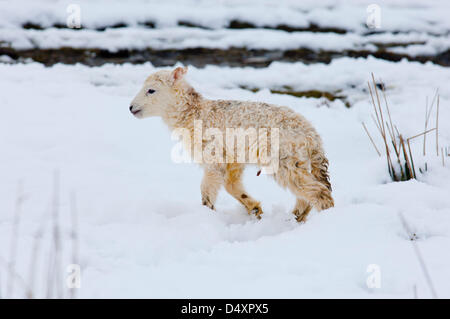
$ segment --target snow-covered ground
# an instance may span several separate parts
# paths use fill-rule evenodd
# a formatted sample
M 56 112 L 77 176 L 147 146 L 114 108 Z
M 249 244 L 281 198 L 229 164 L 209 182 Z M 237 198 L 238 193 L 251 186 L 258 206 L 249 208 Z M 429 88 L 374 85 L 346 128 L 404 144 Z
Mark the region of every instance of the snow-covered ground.
M 38 49 L 69 47 L 78 48 L 96 48 L 114 51 L 125 49 L 212 48 L 241 47 L 251 49 L 271 49 L 286 50 L 300 48 L 334 51 L 349 50 L 361 50 L 376 51 L 376 44 L 388 44 L 387 52 L 406 54 L 411 56 L 440 54 L 450 48 L 450 24 L 447 13 L 450 9 L 449 1 L 410 2 L 398 1 L 380 2 L 380 28 L 370 29 L 366 27 L 368 1 L 323 1 L 320 6 L 314 1 L 282 1 L 276 5 L 270 2 L 225 0 L 219 1 L 132 1 L 125 6 L 119 1 L 78 1 L 82 30 L 60 29 L 52 26 L 65 26 L 71 11 L 65 12 L 71 1 L 44 0 L 27 2 L 19 1 L 0 1 L 0 47 L 11 47 L 17 49 Z M 318 28 L 329 28 L 328 32 L 286 32 L 281 30 L 259 29 L 226 29 L 232 21 L 245 22 L 255 27 L 274 28 L 281 26 L 293 28 L 307 28 L 312 25 Z M 30 30 L 21 27 L 28 23 L 46 30 Z M 197 27 L 180 27 L 179 23 L 187 23 Z M 99 28 L 107 28 L 106 32 L 95 30 Z M 128 28 L 110 28 L 122 25 Z M 341 32 L 346 34 L 332 32 L 333 28 Z M 150 24 L 156 28 L 149 28 L 144 23 Z
M 203 68 L 190 67 L 187 78 L 205 97 L 262 101 L 289 106 L 309 119 L 321 134 L 329 160 L 335 207 L 320 213 L 313 211 L 305 224 L 298 224 L 290 213 L 294 203 L 294 197 L 263 175 L 257 177 L 255 167 L 246 170 L 245 185 L 251 195 L 262 201 L 264 214 L 261 220 L 248 216 L 243 207 L 222 190 L 214 213 L 201 205 L 199 188 L 202 172 L 193 164 L 176 164 L 170 158 L 175 143 L 160 119 L 137 120 L 128 111 L 129 104 L 145 78 L 156 69 L 149 63 L 137 65 L 106 65 L 99 67 L 57 64 L 49 68 L 34 62 L 23 64 L 0 64 L 0 148 L 0 297 L 7 295 L 8 275 L 4 262 L 10 261 L 19 183 L 23 186 L 24 197 L 21 203 L 15 266 L 17 272 L 28 284 L 34 273 L 36 296 L 45 298 L 48 265 L 52 259 L 51 238 L 55 171 L 59 177 L 59 222 L 63 255 L 60 276 L 66 278 L 66 265 L 73 263 L 71 232 L 71 193 L 76 195 L 79 261 L 82 272 L 78 297 L 278 298 L 324 297 L 389 298 L 428 298 L 432 296 L 413 246 L 419 248 L 439 297 L 450 298 L 450 158 L 436 157 L 434 132 L 427 136 L 427 157 L 422 156 L 423 138 L 417 138 L 411 143 L 416 167 L 428 167 L 427 172 L 408 182 L 391 182 L 384 157 L 378 157 L 360 123 L 366 123 L 381 151 L 382 145 L 371 118 L 372 110 L 367 89 L 371 72 L 384 81 L 393 119 L 405 138 L 423 132 L 426 98 L 430 102 L 437 88 L 440 95 L 439 146 L 450 147 L 450 73 L 447 67 L 403 61 L 395 63 L 372 58 L 354 59 L 345 57 L 333 60 L 330 64 L 274 63 L 266 68 L 233 68 L 210 65 Z M 230 19 L 244 12 L 255 22 L 278 24 L 267 11 L 267 2 L 251 2 L 231 7 L 223 0 L 223 9 L 216 12 Z M 338 91 L 352 103 L 350 109 L 341 100 L 329 101 L 269 93 L 270 89 L 288 86 L 295 90 Z M 0 2 L 0 7 L 10 14 L 0 22 L 19 25 L 31 15 L 34 4 L 16 11 L 11 3 Z M 422 8 L 396 0 L 387 10 L 401 19 L 413 14 L 426 21 Z M 442 12 L 436 10 L 436 23 L 428 25 L 414 24 L 414 30 L 439 34 L 448 19 L 441 19 Z M 113 23 L 120 14 L 117 4 L 103 10 L 102 20 Z M 174 21 L 196 14 L 187 3 L 187 9 L 163 14 Z M 368 288 L 366 281 L 373 274 L 368 270 L 379 269 L 380 288 Z M 152 13 L 129 9 L 144 20 L 150 17 L 162 17 L 163 5 Z M 286 1 L 279 14 L 304 14 L 287 6 L 301 7 L 295 1 Z M 358 16 L 356 25 L 349 15 L 339 21 L 358 31 L 364 18 Z M 325 1 L 319 7 L 305 4 L 306 9 L 322 13 L 329 3 Z M 402 225 L 400 214 L 405 218 L 414 235 L 413 242 Z M 244 8 L 265 8 L 265 14 L 251 16 Z M 39 17 L 50 25 L 59 20 L 48 14 Z M 43 1 L 39 9 L 55 10 L 50 1 Z M 13 297 L 23 297 L 23 290 L 18 282 Z M 430 128 L 434 126 L 436 107 L 432 111 Z M 240 87 L 261 89 L 255 93 Z M 437 9 L 446 5 L 436 1 Z M 319 20 L 327 15 L 315 13 Z
M 311 24 L 327 27 L 341 28 L 358 32 L 366 32 L 367 6 L 375 2 L 369 0 L 306 0 L 302 1 L 292 0 L 280 0 L 275 2 L 271 0 L 173 0 L 168 1 L 148 0 L 130 0 L 125 7 L 122 0 L 79 0 L 75 3 L 82 9 L 82 26 L 89 28 L 97 28 L 122 23 L 132 26 L 147 22 L 153 22 L 159 27 L 171 27 L 176 26 L 178 22 L 185 21 L 201 26 L 211 28 L 221 28 L 227 26 L 233 19 L 251 23 L 257 26 L 275 26 L 283 24 L 295 27 L 306 27 Z M 382 30 L 395 31 L 417 31 L 441 34 L 449 30 L 450 24 L 447 13 L 450 5 L 447 0 L 432 0 L 428 1 L 414 0 L 384 0 L 376 2 L 382 8 Z M 0 23 L 1 27 L 19 26 L 27 22 L 33 22 L 45 27 L 49 27 L 55 24 L 65 24 L 67 20 L 66 10 L 68 5 L 75 2 L 67 0 L 38 0 L 34 1 L 20 0 L 11 1 L 3 0 L 0 4 L 1 19 Z
M 235 47 L 243 47 L 250 49 L 287 50 L 301 48 L 306 48 L 314 50 L 338 51 L 345 50 L 361 50 L 376 51 L 376 44 L 395 44 L 388 50 L 413 56 L 422 55 L 432 55 L 442 53 L 450 48 L 450 38 L 414 32 L 407 34 L 379 34 L 364 36 L 354 33 L 340 34 L 328 32 L 324 33 L 306 32 L 287 32 L 278 30 L 252 29 L 237 30 L 233 29 L 205 30 L 196 28 L 180 27 L 157 29 L 135 28 L 127 28 L 109 29 L 104 32 L 91 30 L 76 30 L 50 28 L 43 31 L 38 30 L 6 29 L 0 40 L 9 46 L 19 49 L 53 49 L 65 47 L 106 49 L 112 52 L 122 49 L 145 49 L 150 47 L 154 49 L 163 49 L 208 48 L 227 49 Z

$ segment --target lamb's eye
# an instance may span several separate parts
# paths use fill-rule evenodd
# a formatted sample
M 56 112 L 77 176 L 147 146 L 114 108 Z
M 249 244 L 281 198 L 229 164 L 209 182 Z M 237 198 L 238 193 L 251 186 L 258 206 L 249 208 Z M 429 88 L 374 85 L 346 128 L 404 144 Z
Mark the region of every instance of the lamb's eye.
M 153 89 L 149 89 L 147 92 L 147 94 L 152 94 L 156 91 Z

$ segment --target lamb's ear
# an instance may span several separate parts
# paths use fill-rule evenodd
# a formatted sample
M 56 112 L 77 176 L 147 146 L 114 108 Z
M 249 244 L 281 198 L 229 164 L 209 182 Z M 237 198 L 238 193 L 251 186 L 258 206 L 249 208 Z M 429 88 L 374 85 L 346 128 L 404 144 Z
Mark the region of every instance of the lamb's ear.
M 177 67 L 176 69 L 172 71 L 171 75 L 172 81 L 173 84 L 179 80 L 181 80 L 183 77 L 187 72 L 188 68 L 187 67 L 181 68 L 183 67 Z

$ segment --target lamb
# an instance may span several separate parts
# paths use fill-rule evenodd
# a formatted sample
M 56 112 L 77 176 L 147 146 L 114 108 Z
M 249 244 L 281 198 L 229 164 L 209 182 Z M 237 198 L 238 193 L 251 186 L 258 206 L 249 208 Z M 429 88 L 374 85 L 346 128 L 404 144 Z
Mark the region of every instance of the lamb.
M 178 67 L 172 71 L 164 70 L 155 72 L 149 76 L 129 107 L 132 114 L 139 119 L 158 115 L 172 131 L 178 128 L 186 128 L 191 138 L 194 138 L 196 125 L 200 122 L 203 129 L 214 128 L 225 135 L 228 128 L 256 129 L 267 128 L 276 128 L 278 133 L 278 153 L 272 152 L 271 158 L 276 160 L 278 165 L 272 176 L 279 185 L 290 190 L 296 197 L 296 203 L 293 212 L 298 222 L 305 222 L 312 207 L 320 211 L 334 206 L 328 172 L 328 161 L 324 153 L 320 136 L 312 126 L 304 117 L 288 108 L 257 102 L 246 102 L 227 100 L 210 100 L 202 97 L 184 78 L 188 68 Z M 204 174 L 201 184 L 201 192 L 202 204 L 213 210 L 220 189 L 223 185 L 227 192 L 244 205 L 248 213 L 260 218 L 263 212 L 260 203 L 249 195 L 243 187 L 242 176 L 246 163 L 229 160 L 230 148 L 214 151 L 227 152 L 225 161 L 207 162 L 200 163 L 204 170 Z M 246 153 L 255 151 L 257 158 L 256 166 L 267 167 L 261 160 L 263 150 L 262 144 L 256 145 L 244 144 Z M 202 136 L 200 148 L 204 151 L 209 145 L 211 141 Z M 192 143 L 185 145 L 192 157 Z M 235 147 L 232 151 L 234 157 Z

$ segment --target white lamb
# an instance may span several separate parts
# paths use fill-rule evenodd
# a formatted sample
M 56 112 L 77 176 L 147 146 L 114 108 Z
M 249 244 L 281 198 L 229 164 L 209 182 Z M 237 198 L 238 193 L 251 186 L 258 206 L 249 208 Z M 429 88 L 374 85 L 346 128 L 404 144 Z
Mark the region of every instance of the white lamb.
M 172 71 L 158 71 L 148 77 L 140 91 L 131 103 L 130 110 L 136 118 L 144 118 L 152 116 L 160 116 L 170 129 L 185 128 L 194 140 L 194 122 L 201 123 L 203 129 L 214 128 L 219 129 L 225 137 L 227 128 L 257 129 L 264 128 L 277 128 L 279 133 L 279 151 L 277 155 L 278 168 L 272 175 L 279 185 L 290 190 L 297 198 L 293 213 L 299 222 L 305 221 L 313 205 L 319 211 L 334 206 L 328 172 L 328 161 L 324 153 L 320 136 L 305 118 L 286 107 L 281 107 L 264 103 L 227 100 L 209 100 L 204 98 L 182 78 L 188 69 L 179 67 Z M 244 189 L 241 178 L 246 163 L 229 161 L 229 153 L 225 147 L 221 152 L 227 160 L 210 163 L 199 163 L 204 169 L 204 175 L 201 185 L 202 204 L 214 210 L 214 205 L 220 188 L 224 184 L 226 191 L 244 205 L 249 214 L 255 214 L 259 219 L 262 212 L 260 203 L 251 197 Z M 260 160 L 263 150 L 261 145 L 257 145 L 256 152 L 258 159 L 256 164 L 262 168 L 263 164 Z M 211 141 L 203 138 L 201 147 L 204 151 Z M 246 152 L 256 151 L 246 145 Z M 188 144 L 188 150 L 192 155 L 192 144 Z

